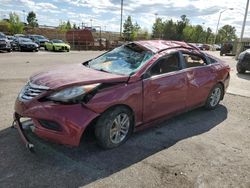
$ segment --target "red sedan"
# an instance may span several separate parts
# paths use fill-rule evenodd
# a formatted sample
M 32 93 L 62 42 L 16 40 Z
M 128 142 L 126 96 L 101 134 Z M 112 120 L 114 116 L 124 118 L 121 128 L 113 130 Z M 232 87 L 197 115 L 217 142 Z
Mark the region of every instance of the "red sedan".
M 117 48 L 89 61 L 79 64 L 71 65 L 40 73 L 32 76 L 27 84 L 23 88 L 16 99 L 14 117 L 18 131 L 27 147 L 31 149 L 33 146 L 25 135 L 20 118 L 25 117 L 31 118 L 33 123 L 31 130 L 39 137 L 62 144 L 74 146 L 78 146 L 84 132 L 88 126 L 94 126 L 95 134 L 99 144 L 104 148 L 113 148 L 119 146 L 127 140 L 132 132 L 153 124 L 196 107 L 204 106 L 208 109 L 214 109 L 223 98 L 229 83 L 229 66 L 217 58 L 202 52 L 195 46 L 183 42 L 155 40 L 156 41 L 139 41 L 130 43 Z

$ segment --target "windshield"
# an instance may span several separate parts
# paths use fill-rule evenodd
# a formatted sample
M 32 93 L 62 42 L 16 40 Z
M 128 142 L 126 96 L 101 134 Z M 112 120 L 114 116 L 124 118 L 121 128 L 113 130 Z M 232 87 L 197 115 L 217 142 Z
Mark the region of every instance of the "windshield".
M 6 36 L 2 33 L 0 33 L 0 38 L 6 38 Z
M 50 40 L 54 43 L 65 43 L 61 40 Z
M 112 73 L 126 75 L 131 75 L 135 73 L 141 67 L 153 56 L 153 53 L 145 50 L 133 43 L 126 45 L 116 48 L 113 50 L 109 52 L 104 54 L 97 58 L 92 60 L 88 63 L 89 67 L 94 69 Z
M 22 42 L 32 42 L 32 40 L 27 38 L 20 38 L 19 41 Z

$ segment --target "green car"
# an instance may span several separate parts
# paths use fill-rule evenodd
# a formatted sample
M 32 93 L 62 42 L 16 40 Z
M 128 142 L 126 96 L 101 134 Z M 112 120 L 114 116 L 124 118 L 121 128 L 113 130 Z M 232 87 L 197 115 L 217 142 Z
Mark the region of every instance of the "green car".
M 69 52 L 70 50 L 70 45 L 61 40 L 55 39 L 51 40 L 49 42 L 45 42 L 45 50 L 56 51 L 65 51 Z

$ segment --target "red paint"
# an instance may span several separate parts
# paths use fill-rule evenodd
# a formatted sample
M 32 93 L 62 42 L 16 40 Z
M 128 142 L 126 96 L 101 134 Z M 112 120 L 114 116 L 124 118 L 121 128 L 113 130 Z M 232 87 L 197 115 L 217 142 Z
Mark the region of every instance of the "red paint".
M 34 133 L 41 137 L 58 143 L 75 146 L 79 145 L 81 137 L 86 127 L 101 114 L 107 109 L 116 105 L 125 105 L 132 109 L 134 113 L 135 123 L 136 130 L 140 129 L 160 120 L 170 117 L 196 107 L 204 105 L 210 91 L 218 82 L 222 83 L 226 91 L 229 81 L 229 66 L 222 61 L 214 57 L 206 55 L 217 60 L 217 63 L 211 64 L 206 66 L 183 69 L 178 71 L 156 76 L 143 79 L 143 75 L 152 65 L 157 59 L 173 51 L 189 51 L 190 46 L 184 42 L 168 41 L 140 41 L 136 43 L 146 49 L 155 52 L 168 48 L 175 48 L 156 53 L 152 59 L 143 66 L 140 70 L 130 77 L 112 74 L 91 69 L 81 65 L 72 65 L 37 74 L 31 77 L 31 82 L 38 85 L 48 86 L 54 91 L 77 85 L 83 85 L 95 83 L 116 83 L 115 85 L 98 91 L 94 97 L 86 104 L 81 104 L 67 105 L 51 102 L 40 102 L 37 100 L 49 94 L 53 91 L 48 91 L 33 99 L 27 102 L 21 102 L 17 99 L 15 106 L 15 112 L 24 117 L 31 117 L 35 125 L 35 129 Z M 42 127 L 38 121 L 39 119 L 50 120 L 60 124 L 62 131 L 53 131 Z M 194 47 L 191 52 L 205 57 L 205 55 Z

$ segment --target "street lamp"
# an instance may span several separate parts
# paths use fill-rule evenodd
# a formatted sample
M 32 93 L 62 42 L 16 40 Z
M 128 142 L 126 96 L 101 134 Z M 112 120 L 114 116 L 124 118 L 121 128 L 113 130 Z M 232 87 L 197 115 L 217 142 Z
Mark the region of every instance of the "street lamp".
M 226 9 L 220 12 L 218 21 L 216 29 L 216 31 L 215 36 L 214 43 L 215 45 L 216 41 L 218 30 L 219 25 L 222 13 L 228 10 L 233 10 L 233 8 L 230 8 Z

